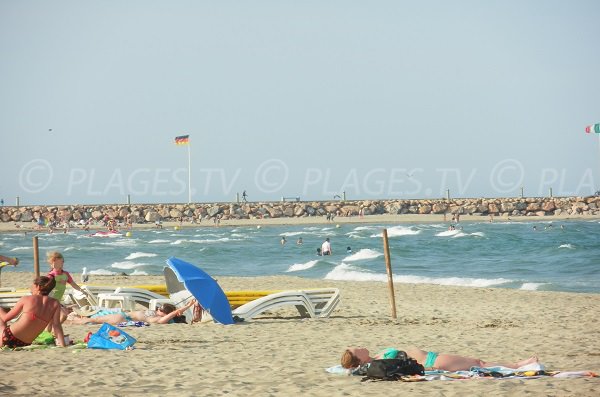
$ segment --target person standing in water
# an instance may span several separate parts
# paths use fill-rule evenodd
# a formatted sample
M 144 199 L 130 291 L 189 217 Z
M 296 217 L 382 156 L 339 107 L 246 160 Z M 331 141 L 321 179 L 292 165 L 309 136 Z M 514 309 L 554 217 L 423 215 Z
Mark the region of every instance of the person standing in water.
M 321 247 L 321 254 L 325 256 L 326 255 L 331 255 L 332 253 L 331 247 L 330 240 L 329 238 L 326 238 Z

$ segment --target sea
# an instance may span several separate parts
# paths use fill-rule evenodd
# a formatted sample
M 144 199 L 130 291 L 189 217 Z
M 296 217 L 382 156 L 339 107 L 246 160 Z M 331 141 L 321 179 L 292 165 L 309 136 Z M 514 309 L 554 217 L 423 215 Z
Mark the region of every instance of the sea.
M 387 282 L 382 230 L 387 230 L 393 279 L 398 283 L 427 284 L 547 291 L 563 291 L 585 293 L 600 293 L 600 224 L 599 220 L 549 222 L 542 221 L 494 222 L 462 222 L 450 231 L 448 223 L 399 224 L 380 224 L 332 223 L 316 225 L 221 227 L 207 226 L 123 231 L 110 237 L 94 235 L 88 231 L 72 229 L 67 233 L 36 233 L 9 232 L 0 234 L 0 253 L 7 256 L 18 256 L 21 262 L 17 268 L 5 268 L 3 272 L 16 271 L 33 272 L 33 236 L 38 235 L 41 273 L 49 269 L 45 261 L 46 251 L 61 251 L 65 257 L 65 270 L 80 274 L 84 267 L 91 276 L 125 273 L 129 275 L 161 275 L 167 258 L 174 256 L 197 265 L 213 276 L 259 276 L 288 275 L 311 279 Z M 327 237 L 332 242 L 332 256 L 317 256 L 317 250 Z

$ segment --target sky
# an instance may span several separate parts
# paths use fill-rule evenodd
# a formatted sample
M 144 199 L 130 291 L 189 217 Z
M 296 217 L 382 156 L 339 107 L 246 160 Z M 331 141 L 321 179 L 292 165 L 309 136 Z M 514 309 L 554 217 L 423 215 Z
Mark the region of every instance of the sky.
M 249 201 L 273 201 L 298 197 L 302 200 L 414 199 L 451 197 L 586 196 L 600 189 L 600 134 L 585 134 L 585 126 L 600 122 L 600 2 L 592 0 L 410 1 L 182 1 L 18 1 L 0 0 L 0 139 L 3 155 L 0 171 L 0 197 L 9 205 L 53 204 L 152 203 L 235 202 L 245 190 Z M 190 146 L 174 145 L 175 136 L 190 135 Z

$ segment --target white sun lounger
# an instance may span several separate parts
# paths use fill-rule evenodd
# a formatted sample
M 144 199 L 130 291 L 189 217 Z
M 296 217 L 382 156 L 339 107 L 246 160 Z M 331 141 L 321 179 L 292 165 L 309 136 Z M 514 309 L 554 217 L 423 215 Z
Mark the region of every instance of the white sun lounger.
M 13 292 L 6 292 L 0 293 L 0 307 L 9 308 L 14 307 L 18 300 L 24 296 L 30 295 L 32 293 L 29 291 L 15 291 Z
M 338 288 L 325 288 L 321 289 L 301 290 L 291 290 L 274 293 L 247 303 L 235 309 L 232 314 L 246 320 L 250 320 L 258 315 L 267 311 L 271 311 L 283 306 L 295 306 L 302 317 L 309 318 L 321 318 L 328 317 L 339 302 L 340 298 L 340 294 Z
M 126 287 L 121 287 L 114 290 L 114 295 L 123 294 L 129 295 L 131 299 L 132 299 L 137 303 L 148 308 L 153 304 L 155 310 L 157 303 L 172 303 L 171 299 L 164 296 L 145 289 L 140 288 Z
M 258 298 L 240 306 L 232 311 L 232 315 L 239 317 L 247 321 L 264 312 L 276 309 L 285 306 L 295 306 L 302 317 L 315 318 L 321 318 L 328 317 L 340 301 L 340 293 L 338 288 L 321 288 L 319 289 L 295 290 L 282 291 L 274 293 Z M 172 300 L 176 302 L 183 301 L 191 295 L 169 267 L 165 267 L 164 272 L 166 284 Z

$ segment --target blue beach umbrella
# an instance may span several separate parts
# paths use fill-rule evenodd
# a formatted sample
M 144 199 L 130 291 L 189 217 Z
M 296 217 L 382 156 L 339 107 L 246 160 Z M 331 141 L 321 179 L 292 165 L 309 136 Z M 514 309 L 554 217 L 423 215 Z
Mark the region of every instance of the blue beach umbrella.
M 195 297 L 202 307 L 210 313 L 214 320 L 225 325 L 234 323 L 229 302 L 224 292 L 215 280 L 208 274 L 198 267 L 175 257 L 170 257 L 166 262 L 177 278 L 191 294 Z M 169 290 L 169 293 L 178 292 Z

